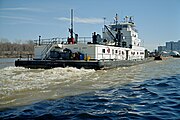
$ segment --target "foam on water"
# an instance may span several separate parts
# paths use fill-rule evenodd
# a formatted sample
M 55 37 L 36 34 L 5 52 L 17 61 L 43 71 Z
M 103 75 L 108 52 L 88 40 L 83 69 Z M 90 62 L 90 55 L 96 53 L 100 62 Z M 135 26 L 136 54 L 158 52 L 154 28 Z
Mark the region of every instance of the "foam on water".
M 135 82 L 127 84 L 122 86 L 105 89 L 79 95 L 66 97 L 60 99 L 54 100 L 45 100 L 37 103 L 22 107 L 18 107 L 16 108 L 3 111 L 0 114 L 0 118 L 9 119 L 53 119 L 71 119 L 75 120 L 84 119 L 102 120 L 106 119 L 111 120 L 128 119 L 132 120 L 136 119 L 159 120 L 169 119 L 178 120 L 180 119 L 180 113 L 179 115 L 180 105 L 179 103 L 180 97 L 179 87 L 180 83 L 180 74 L 177 75 L 155 79 L 146 80 L 142 82 Z
M 97 71 L 90 69 L 78 69 L 70 67 L 65 68 L 43 69 L 28 69 L 21 67 L 8 67 L 0 69 L 0 108 L 3 108 L 28 104 L 39 101 L 47 99 L 52 99 L 63 98 L 61 97 L 76 95 L 88 92 L 114 87 L 118 87 L 122 85 L 128 84 L 132 82 L 142 82 L 145 80 L 156 78 L 156 79 L 164 77 L 173 75 L 180 74 L 180 70 L 179 66 L 180 62 L 179 59 L 170 59 L 165 61 L 152 62 L 144 64 L 129 67 L 117 68 L 109 70 L 103 70 Z
M 14 105 L 21 105 L 26 102 L 34 101 L 34 99 L 53 99 L 53 96 L 60 97 L 56 94 L 55 90 L 59 90 L 65 86 L 68 86 L 82 79 L 80 78 L 86 76 L 90 75 L 96 71 L 94 70 L 78 69 L 70 67 L 64 68 L 56 68 L 47 70 L 41 69 L 34 70 L 32 69 L 28 69 L 21 67 L 7 67 L 0 70 L 0 107 L 2 107 L 9 104 Z

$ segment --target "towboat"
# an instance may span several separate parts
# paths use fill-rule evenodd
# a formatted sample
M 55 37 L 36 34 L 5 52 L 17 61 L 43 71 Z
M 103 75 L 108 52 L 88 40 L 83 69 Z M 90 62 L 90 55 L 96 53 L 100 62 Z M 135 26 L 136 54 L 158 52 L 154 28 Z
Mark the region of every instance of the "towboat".
M 150 61 L 148 58 L 147 51 L 144 47 L 141 46 L 141 41 L 139 38 L 137 29 L 135 28 L 135 24 L 133 18 L 126 16 L 120 23 L 118 20 L 118 15 L 116 14 L 114 22 L 108 25 L 104 25 L 102 31 L 102 36 L 94 32 L 91 37 L 79 37 L 78 34 L 74 33 L 73 28 L 73 10 L 71 10 L 71 28 L 69 29 L 70 37 L 66 38 L 41 39 L 41 36 L 39 36 L 39 39 L 35 41 L 34 52 L 34 58 L 28 57 L 28 59 L 17 59 L 15 62 L 15 66 L 19 66 L 29 68 L 43 68 L 68 67 L 66 66 L 72 67 L 90 69 L 95 69 L 97 70 L 102 69 L 106 69 L 118 67 L 125 67 L 143 63 Z

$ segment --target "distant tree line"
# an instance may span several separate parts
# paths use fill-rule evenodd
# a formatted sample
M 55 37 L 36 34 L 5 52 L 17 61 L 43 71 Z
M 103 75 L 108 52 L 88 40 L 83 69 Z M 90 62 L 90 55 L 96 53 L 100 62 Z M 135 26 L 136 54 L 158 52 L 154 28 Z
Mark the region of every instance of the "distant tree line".
M 10 42 L 6 39 L 1 39 L 0 42 L 0 58 L 15 58 L 20 57 L 21 54 L 21 57 L 27 57 L 27 54 L 33 54 L 34 50 L 34 45 L 33 41 L 30 40 L 25 42 L 26 43 L 22 43 L 19 41 L 14 43 Z

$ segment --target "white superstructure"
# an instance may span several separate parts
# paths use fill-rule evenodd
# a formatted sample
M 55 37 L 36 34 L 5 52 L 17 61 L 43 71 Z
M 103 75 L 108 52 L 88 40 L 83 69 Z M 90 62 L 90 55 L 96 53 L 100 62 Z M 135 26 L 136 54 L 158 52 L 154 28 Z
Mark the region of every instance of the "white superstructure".
M 141 46 L 141 41 L 138 36 L 138 32 L 135 28 L 135 25 L 133 21 L 132 22 L 132 17 L 125 17 L 124 21 L 120 23 L 116 20 L 114 24 L 108 25 L 109 26 L 105 25 L 104 26 L 102 33 L 102 37 L 98 34 L 94 33 L 92 40 L 87 40 L 90 42 L 86 42 L 87 39 L 84 38 L 83 42 L 79 40 L 83 40 L 81 39 L 76 36 L 75 41 L 74 38 L 63 39 L 55 38 L 51 39 L 51 41 L 45 44 L 43 40 L 36 46 L 35 47 L 35 55 L 34 59 L 42 59 L 40 60 L 47 59 L 75 59 L 75 53 L 79 53 L 85 57 L 82 58 L 86 59 L 88 56 L 89 60 L 141 60 L 145 59 L 145 48 Z M 79 60 L 83 60 L 81 57 Z M 67 53 L 70 55 L 65 55 Z

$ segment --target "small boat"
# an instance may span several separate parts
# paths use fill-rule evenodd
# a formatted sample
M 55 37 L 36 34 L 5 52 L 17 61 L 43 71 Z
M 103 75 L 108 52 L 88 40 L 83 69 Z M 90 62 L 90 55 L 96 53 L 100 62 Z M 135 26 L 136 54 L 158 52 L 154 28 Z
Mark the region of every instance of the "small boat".
M 159 56 L 156 56 L 155 55 L 154 60 L 162 60 L 162 58 L 159 54 Z
M 94 31 L 92 37 L 79 37 L 78 34 L 74 33 L 73 28 L 73 10 L 71 10 L 71 28 L 69 29 L 70 37 L 66 38 L 41 39 L 41 36 L 39 36 L 39 40 L 36 40 L 36 44 L 34 47 L 34 56 L 32 59 L 22 60 L 24 59 L 19 59 L 15 61 L 15 66 L 20 66 L 30 68 L 46 68 L 63 67 L 67 67 L 67 66 L 71 67 L 91 69 L 106 69 L 118 67 L 125 67 L 143 63 L 148 62 L 154 60 L 147 58 L 147 50 L 141 46 L 141 41 L 138 36 L 138 32 L 135 27 L 135 24 L 132 17 L 126 16 L 120 23 L 118 20 L 118 15 L 116 14 L 114 23 L 108 25 L 104 25 L 102 33 L 102 37 Z

